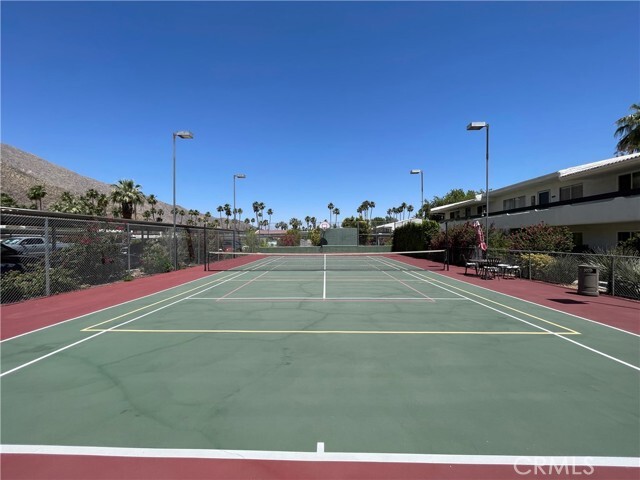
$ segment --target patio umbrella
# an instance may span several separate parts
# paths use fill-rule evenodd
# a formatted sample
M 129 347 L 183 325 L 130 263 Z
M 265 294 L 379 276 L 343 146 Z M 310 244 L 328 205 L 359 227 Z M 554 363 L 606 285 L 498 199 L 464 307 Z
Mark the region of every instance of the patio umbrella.
M 484 235 L 481 224 L 477 221 L 476 221 L 472 224 L 476 231 L 476 241 L 478 246 L 482 251 L 486 251 L 487 250 L 487 246 L 484 240 Z

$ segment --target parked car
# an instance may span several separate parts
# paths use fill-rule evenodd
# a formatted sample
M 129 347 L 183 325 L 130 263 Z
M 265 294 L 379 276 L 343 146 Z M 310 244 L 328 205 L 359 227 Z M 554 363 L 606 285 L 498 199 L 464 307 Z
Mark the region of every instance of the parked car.
M 8 246 L 3 243 L 1 246 L 1 252 L 0 273 L 4 274 L 5 273 L 11 271 L 17 271 L 21 272 L 24 271 L 23 264 L 25 260 L 24 255 L 22 255 L 16 250 Z
M 44 237 L 13 237 L 3 241 L 2 244 L 11 248 L 21 254 L 38 255 L 43 255 L 46 250 L 46 245 Z M 51 250 L 58 250 L 70 247 L 72 244 L 61 242 L 51 243 Z

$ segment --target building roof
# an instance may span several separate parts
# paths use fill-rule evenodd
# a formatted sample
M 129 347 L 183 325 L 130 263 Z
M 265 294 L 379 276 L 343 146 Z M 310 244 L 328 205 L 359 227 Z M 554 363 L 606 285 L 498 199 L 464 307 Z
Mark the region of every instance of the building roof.
M 616 157 L 608 159 L 564 169 L 557 172 L 560 178 L 575 174 L 593 170 L 612 165 L 616 165 L 636 158 L 640 158 L 640 152 Z
M 631 154 L 620 156 L 563 169 L 558 171 L 523 181 L 496 189 L 490 189 L 491 195 L 498 195 L 519 190 L 528 186 L 555 180 L 562 180 L 573 175 L 586 174 L 592 174 L 597 170 L 603 170 L 614 169 L 622 166 L 626 163 L 640 165 L 640 152 Z M 479 204 L 485 201 L 484 193 L 476 196 L 476 198 L 433 208 L 432 212 L 438 212 L 447 211 L 468 205 Z

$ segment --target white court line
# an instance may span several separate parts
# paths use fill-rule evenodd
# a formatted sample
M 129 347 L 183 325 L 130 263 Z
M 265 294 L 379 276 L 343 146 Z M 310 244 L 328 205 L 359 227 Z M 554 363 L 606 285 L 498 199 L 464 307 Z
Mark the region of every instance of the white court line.
M 498 294 L 524 302 L 553 311 L 563 314 L 585 321 L 604 327 L 619 331 L 633 336 L 640 337 L 640 334 L 628 331 L 620 328 L 583 317 L 551 307 L 541 304 L 504 293 L 489 289 L 489 288 L 478 285 L 447 276 L 436 272 L 429 272 L 439 276 L 462 284 L 468 286 L 470 285 L 490 292 Z
M 532 323 L 514 316 L 478 301 L 472 299 L 459 294 L 473 302 L 492 310 L 496 311 L 519 321 L 530 325 L 544 331 L 552 334 L 558 338 L 562 339 L 597 354 L 638 371 L 640 371 L 640 367 L 626 362 L 616 357 L 614 357 L 598 350 L 583 344 L 565 336 L 547 329 L 541 326 Z M 449 292 L 455 294 L 457 293 L 436 284 L 426 278 L 422 278 L 425 282 Z M 416 274 L 414 278 L 421 278 L 420 274 Z M 413 272 L 404 272 L 412 276 Z
M 327 283 L 327 269 L 326 267 L 327 257 L 325 253 L 324 258 L 323 278 L 323 299 L 326 299 Z
M 215 275 L 220 275 L 226 272 L 215 272 L 205 277 L 200 278 L 175 286 L 171 287 L 140 297 L 117 304 L 93 311 L 70 319 L 65 320 L 20 334 L 6 339 L 0 340 L 0 344 L 12 340 L 28 335 L 76 320 L 98 313 L 99 313 L 134 302 L 167 292 L 171 290 L 177 289 L 190 284 L 196 282 L 206 279 Z M 236 272 L 232 272 L 228 275 L 231 276 Z M 217 280 L 213 280 L 214 284 Z
M 373 302 L 378 301 L 405 301 L 432 302 L 433 300 L 444 301 L 467 301 L 467 298 L 459 297 L 442 297 L 438 298 L 434 297 L 327 297 L 322 299 L 313 297 L 235 297 L 231 298 L 213 297 L 190 297 L 184 300 L 213 300 L 226 302 L 241 301 L 261 301 L 265 302 L 278 301 L 290 301 L 288 300 L 317 302 L 322 300 L 333 301 L 361 301 L 365 302 L 369 301 Z
M 287 461 L 393 463 L 418 464 L 492 465 L 525 465 L 564 466 L 568 465 L 577 466 L 640 468 L 640 457 L 571 456 L 533 456 L 529 454 L 517 455 L 479 455 L 443 454 L 368 453 L 330 452 L 261 451 L 257 450 L 188 449 L 100 447 L 41 445 L 20 445 L 6 444 L 0 446 L 0 454 L 11 454 L 62 455 L 148 458 L 232 459 Z
M 22 369 L 28 366 L 32 365 L 52 356 L 95 338 L 103 334 L 123 326 L 154 313 L 181 302 L 192 296 L 190 295 L 138 316 L 126 321 L 113 326 L 68 345 L 55 350 L 49 353 L 6 371 L 0 374 L 0 378 Z M 204 292 L 223 284 L 230 280 L 224 280 L 214 285 L 192 295 Z M 247 272 L 242 272 L 235 277 L 246 274 Z

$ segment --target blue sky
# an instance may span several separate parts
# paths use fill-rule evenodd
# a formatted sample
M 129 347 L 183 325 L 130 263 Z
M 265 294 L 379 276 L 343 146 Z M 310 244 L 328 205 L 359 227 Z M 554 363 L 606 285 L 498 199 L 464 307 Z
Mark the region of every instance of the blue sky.
M 491 123 L 490 186 L 496 188 L 564 168 L 614 156 L 614 121 L 629 113 L 629 106 L 640 101 L 640 2 L 10 2 L 2 1 L 2 141 L 84 175 L 109 183 L 128 177 L 167 203 L 172 202 L 172 131 L 192 130 L 196 139 L 177 141 L 177 204 L 204 212 L 233 201 L 233 173 L 246 173 L 247 179 L 237 181 L 236 204 L 247 213 L 256 199 L 274 210 L 273 222 L 309 215 L 327 219 L 329 201 L 341 209 L 341 218 L 353 215 L 363 199 L 376 202 L 374 215 L 405 202 L 420 206 L 420 176 L 409 175 L 409 169 L 424 169 L 424 197 L 441 196 L 453 188 L 483 190 L 485 182 L 485 132 L 467 132 L 470 120 Z

